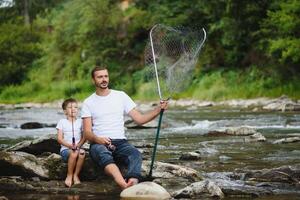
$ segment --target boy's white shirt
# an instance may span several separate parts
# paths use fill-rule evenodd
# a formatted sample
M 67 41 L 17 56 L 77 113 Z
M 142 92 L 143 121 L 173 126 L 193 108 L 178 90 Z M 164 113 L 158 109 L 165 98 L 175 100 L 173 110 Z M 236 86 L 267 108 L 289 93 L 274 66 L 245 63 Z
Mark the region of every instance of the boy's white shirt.
M 110 90 L 110 93 L 106 96 L 100 96 L 94 93 L 86 99 L 84 100 L 81 111 L 81 118 L 92 117 L 92 132 L 98 136 L 104 136 L 108 137 L 112 139 L 126 139 L 124 127 L 124 114 L 128 114 L 130 111 L 136 107 L 136 105 L 133 101 L 125 92 L 121 91 L 114 90 Z
M 66 119 L 61 119 L 58 123 L 56 127 L 56 129 L 58 129 L 62 131 L 64 140 L 72 144 L 73 131 L 72 130 L 72 122 Z M 80 140 L 82 136 L 82 119 L 78 118 L 80 119 L 76 119 L 73 123 L 74 130 L 75 144 L 79 143 Z M 64 151 L 62 150 L 67 149 L 69 148 L 61 144 L 61 148 L 60 151 Z

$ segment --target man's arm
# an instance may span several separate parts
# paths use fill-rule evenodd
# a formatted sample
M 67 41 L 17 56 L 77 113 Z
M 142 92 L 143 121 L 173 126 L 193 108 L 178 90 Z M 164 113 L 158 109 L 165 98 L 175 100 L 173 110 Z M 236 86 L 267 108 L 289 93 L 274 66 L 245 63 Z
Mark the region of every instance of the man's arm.
M 111 140 L 109 138 L 105 137 L 99 137 L 95 135 L 92 131 L 92 122 L 91 117 L 85 117 L 87 118 L 83 118 L 83 131 L 85 139 L 86 139 L 92 143 L 105 144 L 110 144 L 111 142 Z
M 168 106 L 168 102 L 167 101 L 163 101 L 159 104 L 161 105 L 157 107 L 151 111 L 147 113 L 143 114 L 137 110 L 135 109 L 133 109 L 128 113 L 131 118 L 138 124 L 141 125 L 146 123 L 154 119 L 159 114 L 162 109 L 166 110 Z

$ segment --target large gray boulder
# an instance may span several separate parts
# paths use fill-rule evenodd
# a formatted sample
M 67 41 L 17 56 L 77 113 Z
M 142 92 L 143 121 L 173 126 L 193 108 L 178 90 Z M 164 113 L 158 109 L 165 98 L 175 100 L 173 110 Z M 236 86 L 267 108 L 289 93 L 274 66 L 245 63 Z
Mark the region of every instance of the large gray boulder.
M 0 167 L 1 165 L 0 175 L 5 176 L 12 176 L 33 177 L 38 177 L 46 179 L 50 178 L 49 177 L 49 171 L 47 167 L 45 167 L 45 163 L 43 159 L 38 158 L 34 155 L 23 152 L 8 152 L 0 151 Z
M 33 177 L 39 177 L 47 179 L 56 180 L 62 180 L 65 178 L 67 171 L 67 163 L 63 162 L 60 155 L 54 153 L 48 156 L 41 157 L 37 157 L 31 154 L 25 152 L 13 151 L 0 151 L 0 163 L 3 168 L 4 169 L 0 171 L 0 175 L 5 176 L 10 176 Z M 167 163 L 155 162 L 154 168 L 153 179 L 158 178 L 169 179 L 176 178 L 180 177 L 187 180 L 200 180 L 200 175 L 196 170 L 189 168 L 177 165 Z M 91 160 L 91 158 L 87 155 L 80 175 L 81 175 L 82 180 L 88 180 L 105 179 L 105 175 L 101 169 Z M 143 161 L 142 170 L 142 174 L 145 178 L 147 176 L 150 169 L 150 161 Z

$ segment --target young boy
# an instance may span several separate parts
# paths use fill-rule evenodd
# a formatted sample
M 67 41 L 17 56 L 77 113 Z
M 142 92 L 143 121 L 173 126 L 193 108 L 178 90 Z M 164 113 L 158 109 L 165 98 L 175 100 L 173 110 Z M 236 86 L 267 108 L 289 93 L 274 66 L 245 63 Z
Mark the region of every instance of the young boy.
M 65 180 L 65 184 L 67 187 L 71 187 L 73 183 L 76 184 L 80 184 L 79 174 L 83 164 L 85 156 L 84 150 L 79 148 L 84 144 L 85 140 L 82 131 L 82 119 L 77 119 L 78 109 L 77 100 L 70 98 L 63 101 L 62 108 L 66 117 L 66 118 L 60 120 L 56 127 L 58 135 L 57 142 L 61 144 L 60 154 L 62 157 L 63 161 L 67 162 L 68 164 L 67 176 Z

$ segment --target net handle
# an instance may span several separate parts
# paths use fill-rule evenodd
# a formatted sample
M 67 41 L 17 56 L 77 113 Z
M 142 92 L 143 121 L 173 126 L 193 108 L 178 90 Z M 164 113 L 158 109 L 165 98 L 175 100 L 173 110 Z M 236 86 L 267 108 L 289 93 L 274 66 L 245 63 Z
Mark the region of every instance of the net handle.
M 196 56 L 198 56 L 198 53 L 201 49 L 206 39 L 206 32 L 204 28 L 202 28 L 202 30 L 204 35 L 202 43 L 200 44 L 196 52 L 197 52 L 194 57 L 193 59 L 195 59 Z
M 158 24 L 157 24 L 153 26 L 150 31 L 150 40 L 152 55 L 154 64 L 155 72 L 156 79 L 158 92 L 160 100 L 162 100 L 162 96 L 161 92 L 159 79 L 158 76 L 158 72 L 157 68 L 156 59 L 154 48 L 152 36 L 152 31 L 158 26 L 160 25 Z

